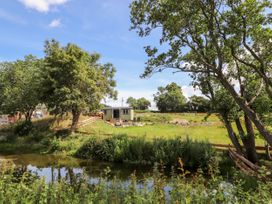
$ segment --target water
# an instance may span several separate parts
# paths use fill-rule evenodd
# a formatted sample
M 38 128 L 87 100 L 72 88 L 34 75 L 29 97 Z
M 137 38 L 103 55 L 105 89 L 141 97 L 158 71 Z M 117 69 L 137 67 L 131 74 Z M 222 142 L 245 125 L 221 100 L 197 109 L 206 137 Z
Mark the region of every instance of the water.
M 71 157 L 56 155 L 49 155 L 27 154 L 21 155 L 8 155 L 0 156 L 0 161 L 8 161 L 24 172 L 29 171 L 32 173 L 36 174 L 40 177 L 44 177 L 47 183 L 61 179 L 68 179 L 82 177 L 86 177 L 90 183 L 97 183 L 100 177 L 104 175 L 108 168 L 110 169 L 110 173 L 108 174 L 111 178 L 115 176 L 119 179 L 125 182 L 129 181 L 131 174 L 135 173 L 138 178 L 142 178 L 148 176 L 152 172 L 152 168 L 148 166 L 135 165 L 121 164 L 106 162 L 87 160 L 78 159 Z

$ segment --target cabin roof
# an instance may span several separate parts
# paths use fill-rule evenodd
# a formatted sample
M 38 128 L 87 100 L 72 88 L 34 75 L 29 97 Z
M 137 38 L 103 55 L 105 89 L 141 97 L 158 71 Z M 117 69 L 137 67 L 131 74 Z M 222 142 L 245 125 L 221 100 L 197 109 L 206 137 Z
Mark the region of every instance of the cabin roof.
M 130 107 L 106 107 L 101 110 L 108 110 L 121 109 L 134 109 Z

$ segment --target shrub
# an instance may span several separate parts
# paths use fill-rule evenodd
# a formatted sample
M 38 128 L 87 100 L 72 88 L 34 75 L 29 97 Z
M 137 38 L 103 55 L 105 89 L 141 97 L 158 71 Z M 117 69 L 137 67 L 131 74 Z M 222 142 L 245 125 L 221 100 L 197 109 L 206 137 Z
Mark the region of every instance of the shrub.
M 56 131 L 55 135 L 59 138 L 63 138 L 69 136 L 71 133 L 70 129 L 63 129 Z
M 15 126 L 14 133 L 19 136 L 26 136 L 33 130 L 33 126 L 34 127 L 32 122 L 30 121 L 22 121 L 24 122 L 20 122 Z
M 48 153 L 58 151 L 56 150 L 60 150 L 60 146 L 61 147 L 59 139 L 55 138 L 51 141 L 50 146 L 50 148 L 48 152 Z
M 81 158 L 86 159 L 90 159 L 94 153 L 94 146 L 96 145 L 97 141 L 97 139 L 96 138 L 92 138 L 90 139 L 85 143 L 76 151 L 75 156 Z

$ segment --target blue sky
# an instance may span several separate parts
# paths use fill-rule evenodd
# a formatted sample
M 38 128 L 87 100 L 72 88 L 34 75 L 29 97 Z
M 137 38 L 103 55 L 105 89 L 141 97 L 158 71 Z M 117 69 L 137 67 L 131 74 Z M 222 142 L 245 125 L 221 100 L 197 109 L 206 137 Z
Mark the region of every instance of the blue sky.
M 184 93 L 187 97 L 194 94 L 194 89 L 189 86 L 190 79 L 187 75 L 182 73 L 174 74 L 170 71 L 157 74 L 147 79 L 140 79 L 139 75 L 143 72 L 147 58 L 143 48 L 146 45 L 157 45 L 159 33 L 155 33 L 151 37 L 145 38 L 139 38 L 135 31 L 129 31 L 130 24 L 129 13 L 129 5 L 132 0 L 12 0 L 4 1 L 2 0 L 0 8 L 0 61 L 9 61 L 21 58 L 28 54 L 32 54 L 43 58 L 43 46 L 45 40 L 54 38 L 62 43 L 63 45 L 69 42 L 77 44 L 84 49 L 90 52 L 99 52 L 102 57 L 101 62 L 110 62 L 114 64 L 117 70 L 116 78 L 117 82 L 117 89 L 119 93 L 119 98 L 116 102 L 109 100 L 106 102 L 111 105 L 121 105 L 121 98 L 125 100 L 130 96 L 138 98 L 142 96 L 151 99 L 158 86 L 164 86 L 173 81 L 182 86 Z

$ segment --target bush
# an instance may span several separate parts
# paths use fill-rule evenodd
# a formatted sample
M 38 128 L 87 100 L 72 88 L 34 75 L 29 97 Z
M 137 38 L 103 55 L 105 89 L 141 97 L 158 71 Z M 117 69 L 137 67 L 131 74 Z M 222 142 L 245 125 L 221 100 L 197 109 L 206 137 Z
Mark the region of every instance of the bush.
M 19 136 L 25 136 L 29 135 L 29 134 L 33 129 L 34 127 L 32 122 L 30 121 L 25 121 L 21 122 L 18 122 L 20 123 L 16 124 L 14 131 L 15 134 Z
M 48 152 L 49 153 L 56 152 L 54 151 L 60 150 L 60 146 L 61 147 L 59 139 L 55 138 L 51 141 L 50 146 L 50 148 Z
M 187 138 L 186 140 L 182 140 L 179 138 L 171 139 L 167 140 L 159 139 L 153 141 L 147 141 L 143 138 L 129 138 L 125 135 L 112 136 L 114 137 L 102 140 L 98 140 L 94 138 L 85 143 L 76 153 L 77 157 L 88 159 L 96 159 L 105 161 L 118 162 L 123 162 L 147 164 L 162 163 L 168 166 L 174 166 L 178 165 L 178 160 L 181 159 L 185 168 L 189 169 L 193 169 L 202 168 L 203 170 L 207 170 L 210 163 L 215 156 L 215 152 L 211 145 L 205 142 L 199 142 L 193 141 Z

